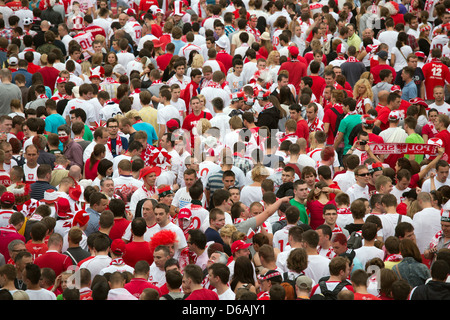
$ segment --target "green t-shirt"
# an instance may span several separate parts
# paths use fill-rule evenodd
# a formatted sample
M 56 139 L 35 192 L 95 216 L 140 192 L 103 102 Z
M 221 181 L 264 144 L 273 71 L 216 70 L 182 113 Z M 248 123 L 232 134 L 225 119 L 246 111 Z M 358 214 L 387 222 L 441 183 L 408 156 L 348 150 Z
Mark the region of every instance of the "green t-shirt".
M 91 130 L 89 126 L 87 125 L 85 125 L 85 131 L 83 136 L 83 140 L 88 141 L 93 141 L 93 135 Z
M 352 147 L 353 143 L 349 143 L 349 137 L 351 132 L 355 126 L 361 123 L 361 115 L 357 114 L 351 114 L 353 115 L 348 115 L 343 118 L 340 123 L 338 128 L 338 132 L 340 132 L 344 134 L 343 140 L 344 144 L 344 147 L 343 154 L 346 154 L 348 150 Z
M 300 221 L 305 224 L 309 224 L 308 214 L 307 213 L 305 205 L 297 201 L 293 198 L 290 200 L 290 204 L 298 208 L 300 212 Z
M 415 133 L 413 133 L 406 138 L 405 142 L 408 143 L 419 144 L 423 144 L 425 143 L 423 139 L 419 134 Z M 415 161 L 420 164 L 421 161 L 423 160 L 424 156 L 423 154 L 409 155 L 405 154 L 405 158 L 410 159 L 414 158 Z

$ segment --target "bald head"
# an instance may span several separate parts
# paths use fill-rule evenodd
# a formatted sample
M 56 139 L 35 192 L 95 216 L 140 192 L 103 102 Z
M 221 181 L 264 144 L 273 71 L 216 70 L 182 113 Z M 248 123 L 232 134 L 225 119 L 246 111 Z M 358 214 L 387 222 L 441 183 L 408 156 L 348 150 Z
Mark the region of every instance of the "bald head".
M 385 90 L 381 90 L 383 91 L 378 92 L 378 99 L 380 104 L 384 106 L 388 105 L 387 104 L 389 93 L 389 91 Z

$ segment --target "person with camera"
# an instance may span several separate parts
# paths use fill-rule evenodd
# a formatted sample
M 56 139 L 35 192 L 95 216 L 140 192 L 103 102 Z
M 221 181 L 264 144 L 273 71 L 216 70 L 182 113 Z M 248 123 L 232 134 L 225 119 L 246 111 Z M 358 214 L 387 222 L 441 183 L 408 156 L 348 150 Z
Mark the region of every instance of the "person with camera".
M 369 158 L 370 157 L 367 151 L 366 150 L 366 146 L 369 142 L 369 134 L 365 131 L 361 130 L 358 134 L 353 145 L 347 152 L 347 154 L 353 154 L 358 156 L 360 160 L 360 164 L 363 164 L 365 160 Z

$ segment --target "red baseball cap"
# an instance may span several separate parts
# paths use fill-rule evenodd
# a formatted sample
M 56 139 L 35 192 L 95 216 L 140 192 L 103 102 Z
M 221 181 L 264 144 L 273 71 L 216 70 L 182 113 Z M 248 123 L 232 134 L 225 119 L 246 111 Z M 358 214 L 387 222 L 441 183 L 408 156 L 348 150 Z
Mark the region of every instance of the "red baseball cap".
M 125 249 L 126 245 L 124 241 L 121 239 L 116 239 L 112 241 L 111 246 L 111 251 L 116 254 L 123 254 L 125 253 Z
M 294 46 L 289 46 L 288 49 L 289 52 L 292 57 L 297 57 L 299 55 L 299 51 L 298 47 Z
M 242 249 L 246 249 L 252 245 L 251 243 L 246 243 L 242 240 L 238 240 L 234 242 L 233 241 L 231 248 L 232 253 L 238 252 L 237 251 Z
M 5 204 L 11 205 L 15 203 L 15 197 L 13 193 L 8 191 L 6 191 L 1 195 L 0 202 L 4 203 Z

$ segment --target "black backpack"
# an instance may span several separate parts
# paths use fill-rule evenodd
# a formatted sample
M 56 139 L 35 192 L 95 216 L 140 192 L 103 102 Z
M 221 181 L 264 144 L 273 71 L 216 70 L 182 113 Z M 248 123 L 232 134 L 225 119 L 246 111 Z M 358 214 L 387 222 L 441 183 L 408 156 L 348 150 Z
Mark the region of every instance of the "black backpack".
M 362 235 L 360 231 L 353 231 L 350 235 L 350 236 L 347 243 L 348 248 L 353 249 L 353 250 L 358 248 L 362 247 Z
M 341 113 L 339 113 L 333 106 L 331 109 L 336 115 L 336 121 L 335 128 L 333 134 L 335 138 L 337 133 L 341 120 L 345 117 L 345 115 L 343 112 Z
M 293 287 L 294 294 L 295 298 L 297 298 L 296 293 L 296 281 L 299 276 L 303 276 L 304 275 L 303 273 L 298 275 L 295 279 L 290 279 L 289 276 L 288 272 L 284 272 L 282 278 L 283 278 L 282 283 L 286 283 Z
M 320 282 L 319 280 L 320 291 L 321 289 L 321 295 L 323 295 L 326 301 L 327 300 L 337 300 L 338 293 L 347 285 L 350 284 L 346 281 L 342 281 L 337 285 L 333 291 L 329 290 L 326 284 L 326 282 L 325 280 L 321 280 Z
M 185 300 L 185 298 L 189 295 L 185 294 L 182 298 L 176 298 L 174 299 L 170 294 L 166 294 L 161 297 L 163 297 L 167 300 Z

